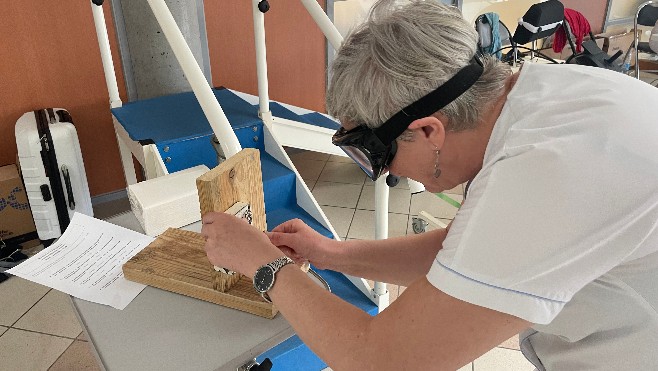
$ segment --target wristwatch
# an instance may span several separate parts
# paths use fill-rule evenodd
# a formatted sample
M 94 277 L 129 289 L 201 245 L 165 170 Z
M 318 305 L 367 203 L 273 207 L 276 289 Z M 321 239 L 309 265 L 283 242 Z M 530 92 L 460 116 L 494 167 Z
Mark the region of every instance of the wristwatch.
M 284 266 L 288 264 L 294 264 L 293 260 L 286 256 L 282 256 L 268 264 L 261 266 L 256 272 L 253 278 L 253 283 L 255 288 L 267 302 L 271 303 L 271 299 L 267 293 L 274 285 L 276 273 Z

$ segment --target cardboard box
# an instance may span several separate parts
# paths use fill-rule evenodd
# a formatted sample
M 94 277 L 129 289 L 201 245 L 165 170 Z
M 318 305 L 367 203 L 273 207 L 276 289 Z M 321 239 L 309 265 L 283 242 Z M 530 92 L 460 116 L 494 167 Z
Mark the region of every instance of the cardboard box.
M 615 34 L 606 33 L 597 35 L 603 37 L 604 41 L 604 45 L 602 49 L 609 55 L 611 56 L 620 51 L 625 54 L 630 46 L 634 41 L 634 34 L 633 30 L 628 32 L 614 33 Z
M 14 164 L 0 167 L 0 237 L 7 245 L 20 245 L 26 248 L 35 246 L 40 243 L 36 230 L 29 204 L 20 175 L 16 166 Z

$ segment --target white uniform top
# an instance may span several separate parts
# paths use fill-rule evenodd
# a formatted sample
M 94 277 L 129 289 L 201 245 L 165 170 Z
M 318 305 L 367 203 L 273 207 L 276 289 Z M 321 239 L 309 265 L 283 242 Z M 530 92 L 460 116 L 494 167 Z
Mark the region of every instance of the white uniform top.
M 482 169 L 475 178 L 427 277 L 434 286 L 448 294 L 464 301 L 513 315 L 536 324 L 520 337 L 525 356 L 541 370 L 658 370 L 658 166 L 658 89 L 617 72 L 585 66 L 525 64 L 496 123 L 486 150 Z

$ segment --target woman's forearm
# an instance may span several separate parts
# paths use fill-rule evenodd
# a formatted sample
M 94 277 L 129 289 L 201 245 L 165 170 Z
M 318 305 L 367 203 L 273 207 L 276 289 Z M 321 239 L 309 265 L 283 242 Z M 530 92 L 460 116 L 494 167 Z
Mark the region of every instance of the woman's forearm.
M 439 229 L 416 235 L 400 237 L 383 240 L 353 240 L 341 242 L 336 244 L 335 252 L 327 257 L 327 265 L 330 269 L 356 276 L 379 281 L 407 286 L 414 281 L 428 272 L 436 255 L 441 248 L 447 233 L 445 229 Z

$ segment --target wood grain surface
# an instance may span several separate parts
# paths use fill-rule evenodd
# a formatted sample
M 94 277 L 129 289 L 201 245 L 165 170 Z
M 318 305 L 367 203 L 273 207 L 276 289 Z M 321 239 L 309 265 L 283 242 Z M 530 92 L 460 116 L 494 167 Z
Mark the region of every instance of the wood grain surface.
M 196 179 L 201 211 L 201 215 L 210 212 L 225 212 L 239 200 L 250 205 L 253 217 L 252 225 L 262 231 L 266 231 L 266 223 L 264 198 L 259 150 L 247 147 L 208 172 Z M 213 287 L 222 292 L 228 291 L 237 281 L 238 277 L 215 271 L 212 265 L 210 265 Z
M 201 216 L 210 211 L 219 212 L 224 212 L 237 202 L 241 201 L 249 204 L 253 214 L 253 225 L 261 231 L 266 231 L 266 220 L 261 167 L 258 149 L 246 148 L 239 152 L 197 179 L 197 186 L 201 210 Z
M 199 299 L 273 319 L 277 312 L 276 308 L 270 303 L 266 302 L 255 289 L 252 282 L 241 274 L 229 275 L 215 271 L 204 250 L 205 239 L 198 233 L 170 228 L 123 266 L 124 275 L 127 279 Z M 197 178 L 197 185 L 202 215 L 208 212 L 225 212 L 238 201 L 248 203 L 251 208 L 254 226 L 262 231 L 266 230 L 265 208 L 259 150 L 247 148 L 241 151 L 210 171 Z
M 273 318 L 278 311 L 271 303 L 266 302 L 254 288 L 252 281 L 243 277 L 225 293 L 213 289 L 212 274 L 204 248 L 205 240 L 201 234 L 194 232 L 170 228 L 134 257 L 124 264 L 123 271 L 126 278 L 133 281 L 236 309 L 267 318 Z

